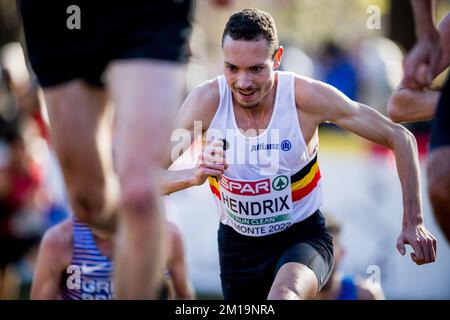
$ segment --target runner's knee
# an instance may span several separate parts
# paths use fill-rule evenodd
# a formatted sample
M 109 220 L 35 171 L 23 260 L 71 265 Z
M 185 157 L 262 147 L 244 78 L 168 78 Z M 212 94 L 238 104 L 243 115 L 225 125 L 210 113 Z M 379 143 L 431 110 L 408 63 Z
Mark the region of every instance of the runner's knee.
M 152 177 L 146 173 L 141 176 L 134 175 L 127 177 L 121 177 L 122 197 L 122 206 L 123 210 L 122 215 L 127 219 L 138 219 L 138 220 L 151 218 L 154 213 L 156 213 L 157 201 L 159 193 L 157 192 L 156 187 L 152 181 Z
M 279 285 L 275 287 L 272 287 L 267 298 L 269 300 L 300 300 L 301 298 L 300 294 L 296 291 L 294 287 L 287 284 L 282 284 L 284 285 Z

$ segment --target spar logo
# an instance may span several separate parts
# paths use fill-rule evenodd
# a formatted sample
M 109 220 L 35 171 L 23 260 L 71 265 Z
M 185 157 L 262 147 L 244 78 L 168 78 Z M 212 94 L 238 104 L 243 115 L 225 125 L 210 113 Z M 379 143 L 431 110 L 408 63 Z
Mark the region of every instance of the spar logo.
M 271 192 L 270 179 L 268 178 L 263 180 L 253 181 L 242 181 L 234 180 L 224 177 L 220 181 L 220 186 L 232 194 L 248 196 L 256 195 L 260 195 L 267 194 Z
M 283 175 L 275 178 L 272 183 L 272 186 L 274 190 L 279 191 L 283 190 L 288 186 L 289 182 L 288 177 Z

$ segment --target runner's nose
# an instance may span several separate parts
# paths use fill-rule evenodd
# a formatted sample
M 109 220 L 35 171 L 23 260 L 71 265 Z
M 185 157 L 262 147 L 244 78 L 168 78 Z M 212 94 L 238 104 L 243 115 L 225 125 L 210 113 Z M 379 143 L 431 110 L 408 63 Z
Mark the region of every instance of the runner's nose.
M 244 72 L 240 74 L 237 83 L 237 88 L 240 90 L 250 90 L 252 86 L 252 83 L 250 77 L 247 73 Z

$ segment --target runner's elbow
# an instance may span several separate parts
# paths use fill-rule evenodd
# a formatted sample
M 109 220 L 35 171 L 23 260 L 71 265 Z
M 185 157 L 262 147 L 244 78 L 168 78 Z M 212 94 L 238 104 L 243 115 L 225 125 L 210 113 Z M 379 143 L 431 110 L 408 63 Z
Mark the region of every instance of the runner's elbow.
M 403 126 L 399 124 L 395 124 L 390 137 L 390 144 L 394 149 L 396 145 L 405 145 L 412 146 L 412 148 L 416 150 L 417 148 L 417 143 L 414 135 L 407 129 Z
M 395 91 L 388 101 L 386 110 L 389 117 L 393 122 L 398 123 L 405 121 L 405 115 L 402 107 L 403 103 L 403 98 L 400 92 L 396 91 Z

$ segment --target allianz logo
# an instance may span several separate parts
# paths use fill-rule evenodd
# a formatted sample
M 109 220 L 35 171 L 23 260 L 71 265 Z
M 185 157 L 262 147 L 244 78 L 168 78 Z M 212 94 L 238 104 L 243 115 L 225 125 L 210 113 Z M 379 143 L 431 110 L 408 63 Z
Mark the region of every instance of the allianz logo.
M 291 144 L 289 140 L 283 140 L 280 144 L 278 143 L 261 143 L 254 145 L 251 146 L 251 152 L 263 150 L 278 150 L 280 149 L 284 151 L 289 151 L 291 148 Z

